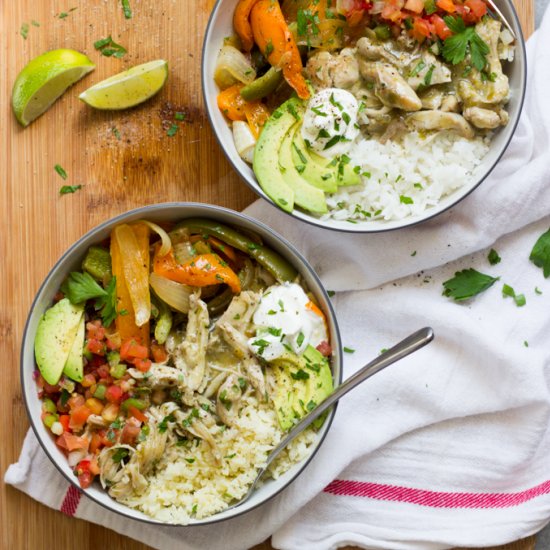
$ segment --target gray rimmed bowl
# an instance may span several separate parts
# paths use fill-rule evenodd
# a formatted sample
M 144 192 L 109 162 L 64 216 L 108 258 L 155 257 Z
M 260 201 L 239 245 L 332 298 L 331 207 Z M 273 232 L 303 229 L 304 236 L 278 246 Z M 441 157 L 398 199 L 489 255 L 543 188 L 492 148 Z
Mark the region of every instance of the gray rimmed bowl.
M 32 428 L 47 456 L 66 479 L 95 502 L 106 508 L 129 518 L 155 524 L 168 525 L 117 502 L 96 482 L 89 489 L 81 489 L 63 452 L 57 447 L 51 433 L 41 422 L 41 402 L 38 396 L 34 373 L 36 366 L 34 358 L 34 341 L 39 320 L 52 301 L 62 282 L 70 271 L 79 270 L 87 250 L 91 245 L 100 243 L 109 237 L 111 230 L 118 224 L 143 219 L 154 221 L 177 221 L 192 217 L 208 218 L 253 232 L 260 236 L 266 244 L 290 262 L 298 271 L 326 314 L 329 327 L 333 355 L 331 363 L 335 385 L 342 382 L 342 347 L 335 314 L 329 298 L 318 277 L 303 256 L 288 242 L 267 226 L 247 216 L 225 208 L 197 203 L 165 203 L 136 209 L 117 216 L 91 230 L 68 249 L 56 263 L 42 284 L 32 304 L 25 328 L 22 342 L 20 372 L 25 404 Z M 188 525 L 204 525 L 229 519 L 244 514 L 271 499 L 291 483 L 304 469 L 320 447 L 330 427 L 335 411 L 334 407 L 318 434 L 310 455 L 276 480 L 267 481 L 246 503 L 241 506 L 202 520 L 194 520 Z
M 496 4 L 510 23 L 517 37 L 517 45 L 515 59 L 508 67 L 507 74 L 509 78 L 511 98 L 508 107 L 510 118 L 506 126 L 498 130 L 491 143 L 489 151 L 474 171 L 470 180 L 462 187 L 444 198 L 435 206 L 427 209 L 419 215 L 391 221 L 377 220 L 351 224 L 344 220 L 321 220 L 315 216 L 295 208 L 289 215 L 295 218 L 323 228 L 350 233 L 372 233 L 398 229 L 417 224 L 432 218 L 454 206 L 481 184 L 497 164 L 509 145 L 519 120 L 525 94 L 527 66 L 525 44 L 519 20 L 512 0 L 494 0 Z M 243 161 L 236 150 L 231 129 L 217 106 L 216 97 L 219 91 L 213 77 L 217 58 L 225 37 L 234 34 L 232 19 L 237 0 L 217 0 L 210 17 L 203 44 L 202 61 L 202 84 L 204 100 L 209 120 L 218 141 L 224 153 L 235 170 L 252 190 L 278 208 L 275 202 L 267 196 L 259 184 L 250 165 Z

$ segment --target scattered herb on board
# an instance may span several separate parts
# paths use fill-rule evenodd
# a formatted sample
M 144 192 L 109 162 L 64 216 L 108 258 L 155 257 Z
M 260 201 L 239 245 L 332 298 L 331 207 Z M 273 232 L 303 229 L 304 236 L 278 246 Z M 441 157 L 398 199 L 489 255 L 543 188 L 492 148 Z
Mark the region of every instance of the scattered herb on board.
M 176 112 L 174 115 L 175 120 L 180 121 L 184 121 L 186 117 L 184 112 Z
M 502 295 L 504 298 L 508 297 L 512 297 L 515 302 L 517 307 L 523 307 L 526 303 L 526 297 L 522 294 L 516 294 L 514 289 L 510 286 L 504 283 L 502 290 Z
M 178 132 L 179 128 L 179 127 L 177 124 L 173 123 L 168 129 L 166 133 L 168 135 L 166 136 L 172 137 Z
M 77 7 L 73 7 L 67 12 L 61 12 L 58 16 L 59 19 L 63 19 L 67 18 L 69 14 L 77 9 Z
M 67 174 L 63 167 L 60 166 L 62 165 L 56 164 L 54 167 L 55 170 L 60 177 L 65 180 L 68 178 Z
M 110 35 L 106 38 L 100 39 L 94 43 L 94 48 L 100 52 L 104 56 L 109 57 L 122 58 L 128 51 L 121 45 L 113 41 L 112 37 Z
M 82 185 L 65 185 L 60 188 L 59 193 L 61 195 L 69 194 L 73 194 L 74 193 L 82 188 Z
M 537 295 L 542 295 L 542 291 L 537 287 L 536 286 L 534 290 Z
M 529 345 L 528 341 L 524 341 L 524 343 L 523 341 L 524 347 L 529 347 Z
M 494 277 L 481 273 L 474 269 L 470 268 L 455 273 L 454 277 L 444 282 L 443 283 L 444 290 L 443 295 L 447 297 L 452 298 L 456 301 L 462 301 L 467 300 L 477 295 L 486 290 L 497 281 L 500 277 Z
M 31 24 L 36 27 L 40 27 L 40 23 L 34 20 L 33 21 L 32 19 Z
M 113 127 L 112 131 L 117 140 L 121 140 L 121 135 L 119 130 L 115 127 Z
M 489 52 L 489 47 L 475 30 L 475 27 L 466 27 L 463 19 L 459 16 L 447 16 L 443 18 L 447 26 L 454 34 L 444 40 L 443 44 L 442 53 L 445 60 L 455 65 L 463 61 L 469 52 L 473 66 L 481 72 L 486 64 L 486 56 Z
M 124 15 L 126 19 L 131 19 L 132 17 L 132 11 L 129 2 L 129 0 L 121 0 L 122 7 Z
M 495 249 L 492 248 L 489 252 L 487 258 L 490 264 L 491 265 L 495 265 L 501 262 L 501 258 Z
M 546 279 L 550 276 L 550 229 L 538 238 L 530 254 L 529 258 L 535 265 L 543 270 L 543 274 Z
M 335 291 L 329 290 L 327 290 L 327 293 L 329 297 L 333 297 L 335 295 Z
M 28 23 L 24 23 L 21 25 L 20 32 L 21 36 L 26 40 L 28 35 L 29 30 L 29 26 Z

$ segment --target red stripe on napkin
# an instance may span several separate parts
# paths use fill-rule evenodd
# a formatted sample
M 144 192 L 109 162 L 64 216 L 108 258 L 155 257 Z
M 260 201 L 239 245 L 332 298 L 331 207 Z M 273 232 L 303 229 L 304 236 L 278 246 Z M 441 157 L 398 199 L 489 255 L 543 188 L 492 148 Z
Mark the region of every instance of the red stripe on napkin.
M 82 494 L 74 485 L 70 485 L 66 493 L 62 504 L 60 508 L 61 512 L 69 516 L 74 516 L 78 507 Z
M 334 495 L 363 497 L 382 500 L 409 503 L 436 508 L 476 508 L 480 509 L 495 508 L 503 508 L 517 506 L 544 494 L 550 493 L 550 480 L 523 491 L 512 493 L 479 493 L 441 492 L 403 487 L 367 482 L 344 480 L 334 480 L 323 491 Z

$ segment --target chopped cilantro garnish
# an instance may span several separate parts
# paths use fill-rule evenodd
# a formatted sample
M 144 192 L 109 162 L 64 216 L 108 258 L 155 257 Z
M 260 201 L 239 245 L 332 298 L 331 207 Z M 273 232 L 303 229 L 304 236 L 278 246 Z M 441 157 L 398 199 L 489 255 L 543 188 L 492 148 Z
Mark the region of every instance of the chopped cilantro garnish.
M 413 77 L 417 75 L 426 65 L 424 61 L 421 59 L 415 67 L 410 71 L 409 76 L 409 77 Z
M 121 140 L 121 135 L 119 131 L 116 127 L 113 127 L 112 131 L 117 140 Z
M 190 463 L 188 464 L 192 464 L 194 463 L 196 459 L 194 458 L 185 458 L 186 462 Z
M 400 203 L 405 204 L 412 204 L 414 203 L 413 199 L 409 197 L 404 195 L 400 195 Z
M 60 195 L 70 194 L 74 193 L 82 188 L 82 185 L 65 185 L 61 187 L 59 191 Z
M 295 380 L 306 380 L 310 378 L 310 375 L 302 369 L 300 369 L 296 372 L 291 372 L 291 377 Z
M 529 259 L 538 267 L 543 269 L 543 274 L 546 279 L 550 276 L 550 229 L 540 236 L 536 242 L 530 254 Z
M 126 19 L 131 19 L 132 17 L 132 11 L 129 2 L 129 0 L 121 0 L 122 7 L 124 15 Z
M 281 336 L 282 330 L 283 329 L 279 328 L 269 327 L 267 330 L 271 335 L 276 336 Z
M 173 123 L 169 128 L 166 133 L 168 137 L 172 137 L 178 132 L 179 128 L 179 127 L 177 124 Z
M 535 287 L 535 292 L 537 295 L 541 295 L 542 293 L 542 291 L 537 287 Z
M 349 353 L 350 353 L 350 354 L 355 352 L 355 349 L 348 347 L 344 347 L 343 350 L 344 352 Z
M 335 291 L 329 290 L 327 290 L 327 293 L 329 297 L 333 297 L 335 295 Z
M 63 167 L 60 166 L 62 165 L 56 164 L 54 167 L 55 170 L 60 177 L 65 180 L 68 178 L 67 174 Z
M 129 453 L 129 450 L 125 448 L 118 448 L 113 454 L 111 458 L 112 458 L 113 462 L 118 463 L 119 463 L 127 457 Z
M 488 254 L 487 258 L 490 264 L 491 265 L 495 265 L 499 263 L 500 263 L 501 259 L 496 250 L 495 249 L 491 249 Z
M 269 57 L 274 50 L 274 47 L 272 42 L 271 39 L 267 42 L 264 53 L 264 55 L 267 59 Z
M 158 429 L 159 433 L 165 433 L 168 427 L 168 423 L 171 422 L 175 422 L 175 417 L 171 414 L 166 416 L 165 416 L 162 421 L 158 424 Z
M 463 301 L 471 298 L 486 290 L 496 282 L 500 278 L 491 276 L 481 273 L 474 269 L 470 268 L 455 273 L 454 277 L 444 282 L 443 283 L 444 290 L 443 295 L 447 297 L 452 298 L 456 301 Z
M 184 112 L 176 112 L 174 116 L 175 120 L 181 121 L 185 121 L 186 117 L 186 116 Z
M 526 300 L 524 294 L 516 294 L 514 289 L 510 286 L 504 283 L 502 290 L 502 294 L 504 298 L 508 297 L 512 297 L 515 302 L 517 307 L 521 307 L 526 304 Z
M 113 41 L 112 37 L 108 36 L 107 38 L 101 39 L 94 43 L 94 48 L 100 52 L 104 56 L 109 57 L 122 58 L 128 51 L 121 45 Z
M 297 337 L 296 343 L 297 341 L 298 346 L 301 346 L 303 344 L 305 336 L 304 335 L 302 332 L 300 332 Z

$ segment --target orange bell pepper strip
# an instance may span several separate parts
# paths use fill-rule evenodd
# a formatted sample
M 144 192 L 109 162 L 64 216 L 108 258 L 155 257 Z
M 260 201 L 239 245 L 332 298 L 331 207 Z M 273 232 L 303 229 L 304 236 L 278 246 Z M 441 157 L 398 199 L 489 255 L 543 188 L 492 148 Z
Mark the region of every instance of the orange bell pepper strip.
M 251 11 L 254 5 L 259 0 L 240 0 L 236 7 L 234 12 L 233 23 L 234 28 L 241 41 L 243 48 L 246 52 L 250 52 L 254 44 L 253 34 L 249 19 Z
M 271 65 L 282 69 L 284 77 L 288 83 L 297 93 L 302 100 L 310 97 L 308 86 L 302 73 L 303 67 L 299 51 L 293 36 L 289 29 L 277 0 L 259 0 L 253 5 L 250 15 L 250 21 L 255 42 Z
M 236 84 L 220 92 L 217 97 L 217 103 L 219 108 L 226 117 L 233 121 L 246 121 L 247 119 L 244 107 L 246 102 L 240 93 L 240 90 L 243 86 L 243 84 Z
M 117 312 L 126 311 L 125 315 L 118 315 L 115 320 L 116 329 L 122 341 L 129 339 L 136 339 L 143 343 L 147 348 L 149 345 L 149 322 L 140 327 L 136 326 L 134 310 L 125 277 L 122 256 L 117 240 L 112 235 L 110 249 L 112 264 L 112 272 L 116 279 Z M 141 249 L 149 250 L 149 228 L 143 224 L 136 224 L 131 226 Z
M 201 254 L 182 264 L 177 264 L 172 250 L 164 256 L 158 256 L 158 249 L 154 259 L 154 272 L 159 275 L 176 282 L 196 287 L 201 287 L 221 284 L 224 283 L 228 285 L 235 294 L 240 293 L 241 289 L 240 281 L 236 273 L 215 254 Z

